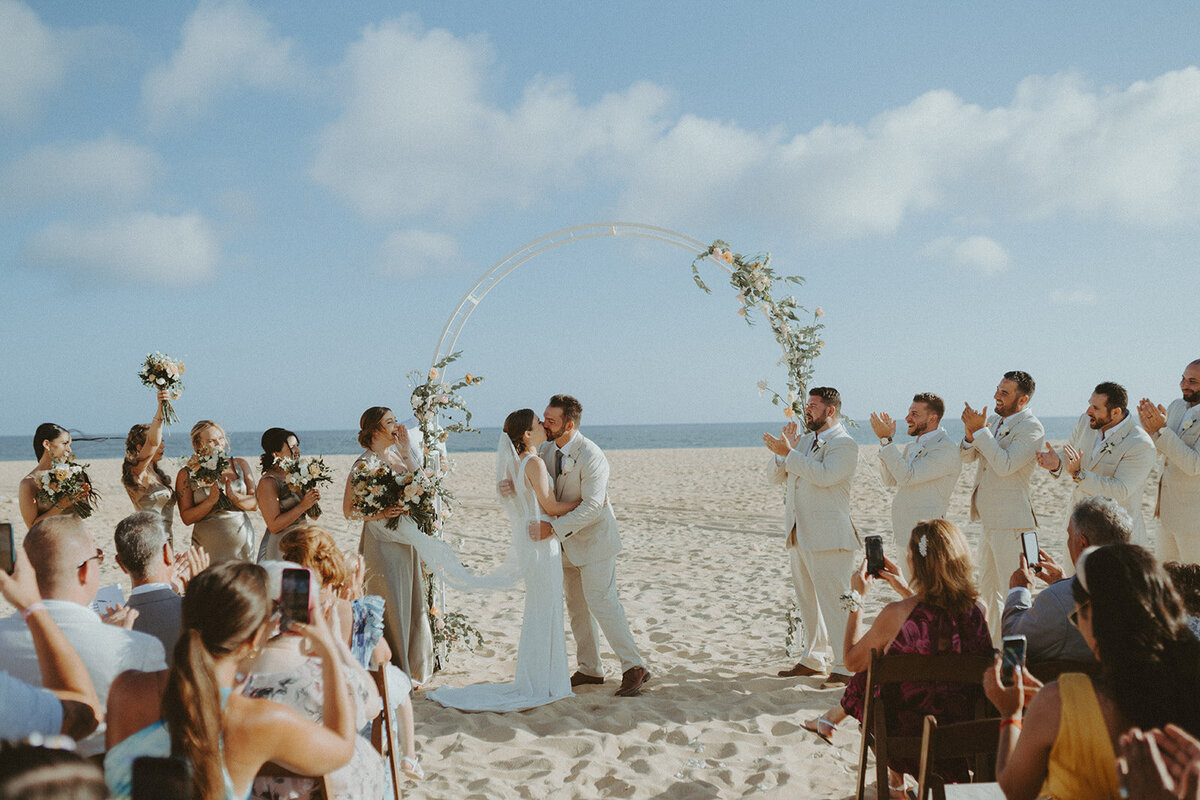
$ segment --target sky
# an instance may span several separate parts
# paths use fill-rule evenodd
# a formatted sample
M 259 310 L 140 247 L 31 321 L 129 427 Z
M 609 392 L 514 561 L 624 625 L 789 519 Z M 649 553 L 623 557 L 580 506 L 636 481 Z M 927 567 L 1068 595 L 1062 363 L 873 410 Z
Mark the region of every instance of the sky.
M 1095 383 L 1110 379 L 1164 404 L 1177 396 L 1181 369 L 1200 352 L 1188 298 L 1195 296 L 1200 235 L 1200 6 L 1189 3 L 981 3 L 609 2 L 605 4 L 321 2 L 73 3 L 0 0 L 0 410 L 0 435 L 24 435 L 45 420 L 88 433 L 120 432 L 152 415 L 154 399 L 135 377 L 144 355 L 157 349 L 187 361 L 187 388 L 176 406 L 185 423 L 212 417 L 231 430 L 353 428 L 368 405 L 406 406 L 410 372 L 427 370 L 447 319 L 482 274 L 526 243 L 567 227 L 616 221 L 659 226 L 703 242 L 725 238 L 740 252 L 771 252 L 777 270 L 807 278 L 795 295 L 807 309 L 823 308 L 825 349 L 816 363 L 816 384 L 838 386 L 851 417 L 882 410 L 901 417 L 915 391 L 937 391 L 953 412 L 988 402 L 1003 371 L 1023 368 L 1039 383 L 1032 408 L 1044 417 L 1081 414 Z M 712 296 L 692 284 L 689 251 L 663 242 L 607 237 L 563 245 L 516 268 L 474 309 L 457 342 L 464 356 L 451 370 L 485 376 L 465 397 L 482 425 L 499 425 L 506 413 L 565 390 L 583 400 L 585 425 L 778 420 L 755 383 L 784 386 L 779 349 L 765 326 L 747 327 L 718 269 L 704 266 Z

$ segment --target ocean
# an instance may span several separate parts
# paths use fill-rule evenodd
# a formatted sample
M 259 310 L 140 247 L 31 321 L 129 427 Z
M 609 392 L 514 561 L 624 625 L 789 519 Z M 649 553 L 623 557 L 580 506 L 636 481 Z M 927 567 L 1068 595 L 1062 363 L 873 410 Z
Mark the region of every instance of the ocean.
M 782 423 L 777 421 L 756 423 L 702 423 L 647 425 L 604 425 L 584 426 L 583 433 L 605 450 L 638 449 L 683 449 L 761 446 L 761 434 L 769 431 L 777 435 Z M 354 430 L 297 431 L 303 453 L 309 455 L 357 454 L 361 451 Z M 74 441 L 73 450 L 79 460 L 121 458 L 124 453 L 124 434 L 107 435 L 71 430 Z M 451 435 L 447 445 L 450 452 L 489 452 L 495 449 L 500 433 L 500 428 L 483 428 L 481 433 Z M 29 436 L 0 436 L 0 461 L 34 461 L 31 430 Z M 235 455 L 254 460 L 261 451 L 260 432 L 233 432 L 229 434 L 231 449 Z M 187 427 L 176 427 L 167 429 L 166 457 L 187 457 L 192 451 Z M 1060 441 L 1069 438 L 1078 417 L 1040 417 L 1049 440 Z M 848 429 L 860 444 L 874 444 L 878 441 L 865 420 Z M 959 419 L 952 419 L 944 426 L 951 436 L 961 438 L 963 429 Z M 899 442 L 907 441 L 901 419 Z

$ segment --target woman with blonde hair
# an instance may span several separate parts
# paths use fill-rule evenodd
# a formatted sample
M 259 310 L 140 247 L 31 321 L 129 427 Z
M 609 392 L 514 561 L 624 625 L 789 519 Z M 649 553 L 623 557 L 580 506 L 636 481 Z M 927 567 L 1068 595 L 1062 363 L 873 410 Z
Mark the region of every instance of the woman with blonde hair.
M 162 407 L 164 401 L 171 395 L 167 389 L 157 393 L 155 414 L 149 424 L 141 423 L 132 426 L 125 440 L 125 453 L 122 465 L 122 483 L 135 509 L 155 513 L 162 517 L 165 529 L 171 535 L 175 508 L 177 500 L 171 481 L 160 465 L 165 449 L 163 434 L 164 421 Z
M 873 650 L 883 653 L 937 654 L 952 653 L 991 656 L 993 649 L 983 609 L 972 579 L 973 567 L 968 546 L 960 530 L 948 520 L 938 519 L 918 523 L 911 532 L 906 553 L 912 582 L 905 584 L 894 564 L 887 559 L 881 576 L 903 597 L 884 606 L 868 630 L 862 631 L 862 601 L 874 579 L 867 575 L 865 560 L 850 580 L 851 591 L 845 596 L 849 612 L 845 634 L 845 665 L 855 671 L 841 699 L 841 709 L 806 722 L 803 726 L 828 740 L 846 714 L 861 721 L 865 702 L 866 674 Z M 899 686 L 900 703 L 888 704 L 887 731 L 898 736 L 920 736 L 925 714 L 933 714 L 943 724 L 970 719 L 982 687 L 919 681 Z M 906 788 L 904 774 L 916 774 L 916 762 L 897 758 L 889 763 L 889 789 L 893 797 L 903 797 Z M 959 777 L 949 766 L 945 776 L 949 781 Z
M 193 525 L 192 545 L 204 547 L 214 565 L 225 561 L 254 559 L 254 531 L 248 511 L 256 510 L 255 481 L 249 465 L 244 459 L 229 457 L 229 465 L 221 479 L 221 486 L 192 486 L 187 467 L 180 469 L 176 478 L 176 493 L 178 497 L 180 517 L 184 524 Z M 227 437 L 220 425 L 210 420 L 201 420 L 191 428 L 191 441 L 196 454 L 214 450 L 228 453 Z M 226 497 L 233 508 L 220 509 L 219 500 Z

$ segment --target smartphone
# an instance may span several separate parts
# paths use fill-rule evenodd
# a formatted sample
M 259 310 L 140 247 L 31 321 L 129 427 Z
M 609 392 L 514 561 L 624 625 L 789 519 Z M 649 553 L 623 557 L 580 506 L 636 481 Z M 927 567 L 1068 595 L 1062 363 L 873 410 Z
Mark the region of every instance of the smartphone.
M 0 523 L 0 569 L 3 569 L 7 574 L 12 575 L 15 569 L 15 549 L 16 547 L 12 523 Z
M 1015 679 L 1015 668 L 1019 667 L 1023 669 L 1025 664 L 1027 641 L 1025 635 L 1014 635 L 1002 637 L 1001 658 L 1001 682 L 1003 686 L 1010 687 L 1014 685 Z
M 192 796 L 192 786 L 190 766 L 186 760 L 178 757 L 155 757 L 143 756 L 135 759 L 132 765 L 131 800 L 190 800 Z
M 304 624 L 309 623 L 309 599 L 310 577 L 308 570 L 299 568 L 285 568 L 282 575 L 281 608 L 282 617 L 281 622 L 281 629 L 285 631 L 290 630 L 291 624 L 297 622 Z
M 1035 530 L 1021 532 L 1023 552 L 1031 569 L 1036 573 L 1041 571 L 1037 531 Z
M 878 577 L 884 568 L 884 555 L 882 537 L 878 535 L 869 535 L 865 537 L 865 543 L 867 574 L 873 577 Z

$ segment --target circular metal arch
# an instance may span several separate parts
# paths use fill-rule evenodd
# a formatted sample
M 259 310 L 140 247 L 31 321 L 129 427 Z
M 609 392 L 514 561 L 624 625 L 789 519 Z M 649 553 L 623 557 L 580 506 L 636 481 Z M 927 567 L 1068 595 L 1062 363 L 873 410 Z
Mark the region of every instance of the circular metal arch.
M 508 275 L 526 262 L 548 251 L 565 245 L 603 237 L 632 237 L 664 242 L 698 254 L 710 246 L 693 238 L 665 228 L 637 223 L 605 222 L 582 225 L 564 228 L 531 241 L 518 248 L 488 269 L 464 295 L 446 322 L 436 346 L 431 363 L 433 365 L 454 351 L 459 335 L 471 314 L 486 294 Z M 709 256 L 708 260 L 720 267 L 727 274 L 733 273 L 725 262 Z

